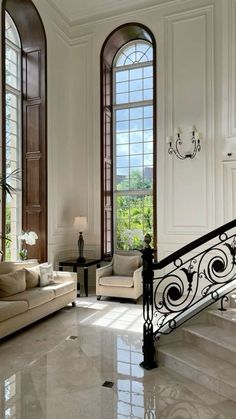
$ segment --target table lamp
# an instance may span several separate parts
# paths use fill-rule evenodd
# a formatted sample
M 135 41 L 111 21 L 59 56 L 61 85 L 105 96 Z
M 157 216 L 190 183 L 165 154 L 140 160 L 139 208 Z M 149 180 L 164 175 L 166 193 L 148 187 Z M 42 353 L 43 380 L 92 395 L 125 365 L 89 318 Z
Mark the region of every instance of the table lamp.
M 77 258 L 77 262 L 81 263 L 85 262 L 85 259 L 83 255 L 84 242 L 83 235 L 82 233 L 87 229 L 88 225 L 87 221 L 87 217 L 83 216 L 78 216 L 74 218 L 74 222 L 73 227 L 79 232 L 78 245 L 79 253 L 79 257 Z

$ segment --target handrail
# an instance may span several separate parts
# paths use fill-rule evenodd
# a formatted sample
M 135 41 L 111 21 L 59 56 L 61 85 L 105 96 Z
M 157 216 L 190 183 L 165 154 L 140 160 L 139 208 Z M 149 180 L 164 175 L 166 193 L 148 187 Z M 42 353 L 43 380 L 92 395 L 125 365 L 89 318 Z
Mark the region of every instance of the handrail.
M 142 251 L 143 265 L 143 312 L 144 322 L 143 329 L 144 343 L 143 348 L 144 360 L 141 365 L 148 370 L 156 366 L 154 341 L 164 334 L 168 334 L 217 300 L 221 300 L 222 307 L 224 297 L 236 287 L 236 218 L 186 245 L 165 258 L 158 262 L 153 261 L 155 250 L 151 248 L 148 241 Z M 154 270 L 161 269 L 169 265 L 169 269 L 158 278 L 159 282 L 154 282 Z M 157 328 L 154 332 L 154 315 L 157 316 Z M 188 254 L 201 246 L 204 246 L 192 254 Z
M 236 219 L 233 220 L 223 225 L 193 241 L 174 252 L 170 255 L 158 262 L 153 262 L 153 270 L 156 270 L 161 269 L 165 267 L 187 253 L 188 253 L 216 237 L 224 233 L 234 227 L 236 227 Z

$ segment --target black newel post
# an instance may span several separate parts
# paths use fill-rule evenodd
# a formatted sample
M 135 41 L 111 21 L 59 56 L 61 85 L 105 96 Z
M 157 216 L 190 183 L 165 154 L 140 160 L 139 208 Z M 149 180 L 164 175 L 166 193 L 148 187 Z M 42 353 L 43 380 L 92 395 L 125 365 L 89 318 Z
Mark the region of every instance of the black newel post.
M 144 320 L 143 331 L 143 353 L 144 359 L 140 366 L 148 370 L 152 369 L 158 366 L 155 360 L 155 352 L 153 330 L 153 276 L 154 276 L 152 264 L 154 254 L 155 250 L 150 247 L 151 237 L 148 233 L 147 235 L 146 233 L 144 241 L 146 244 L 144 249 L 142 250 L 143 268 L 142 274 L 143 278 L 143 316 Z

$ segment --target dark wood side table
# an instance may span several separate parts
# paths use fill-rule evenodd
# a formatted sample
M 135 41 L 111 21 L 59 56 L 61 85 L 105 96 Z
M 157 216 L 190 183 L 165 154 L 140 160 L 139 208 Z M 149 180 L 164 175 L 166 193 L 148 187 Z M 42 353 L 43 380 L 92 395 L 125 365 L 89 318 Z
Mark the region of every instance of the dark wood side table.
M 64 261 L 59 261 L 59 271 L 63 271 L 63 268 L 68 266 L 73 268 L 73 272 L 77 272 L 78 267 L 82 267 L 83 268 L 84 276 L 84 286 L 86 297 L 88 297 L 88 267 L 96 264 L 98 269 L 100 266 L 101 259 L 87 259 L 83 262 L 78 262 L 77 259 L 69 259 Z

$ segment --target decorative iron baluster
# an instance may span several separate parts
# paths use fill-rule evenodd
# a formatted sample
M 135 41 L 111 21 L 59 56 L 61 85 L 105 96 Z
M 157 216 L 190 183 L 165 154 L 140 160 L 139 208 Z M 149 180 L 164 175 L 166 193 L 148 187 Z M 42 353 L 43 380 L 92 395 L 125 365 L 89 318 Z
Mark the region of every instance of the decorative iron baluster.
M 146 233 L 144 241 L 146 243 L 145 248 L 141 250 L 143 262 L 143 269 L 142 273 L 143 281 L 143 316 L 144 320 L 143 331 L 143 354 L 145 360 L 139 365 L 148 370 L 152 369 L 158 366 L 155 360 L 155 349 L 154 345 L 153 324 L 153 276 L 154 276 L 152 263 L 155 251 L 155 250 L 150 247 L 151 237 L 148 233 L 147 235 Z

